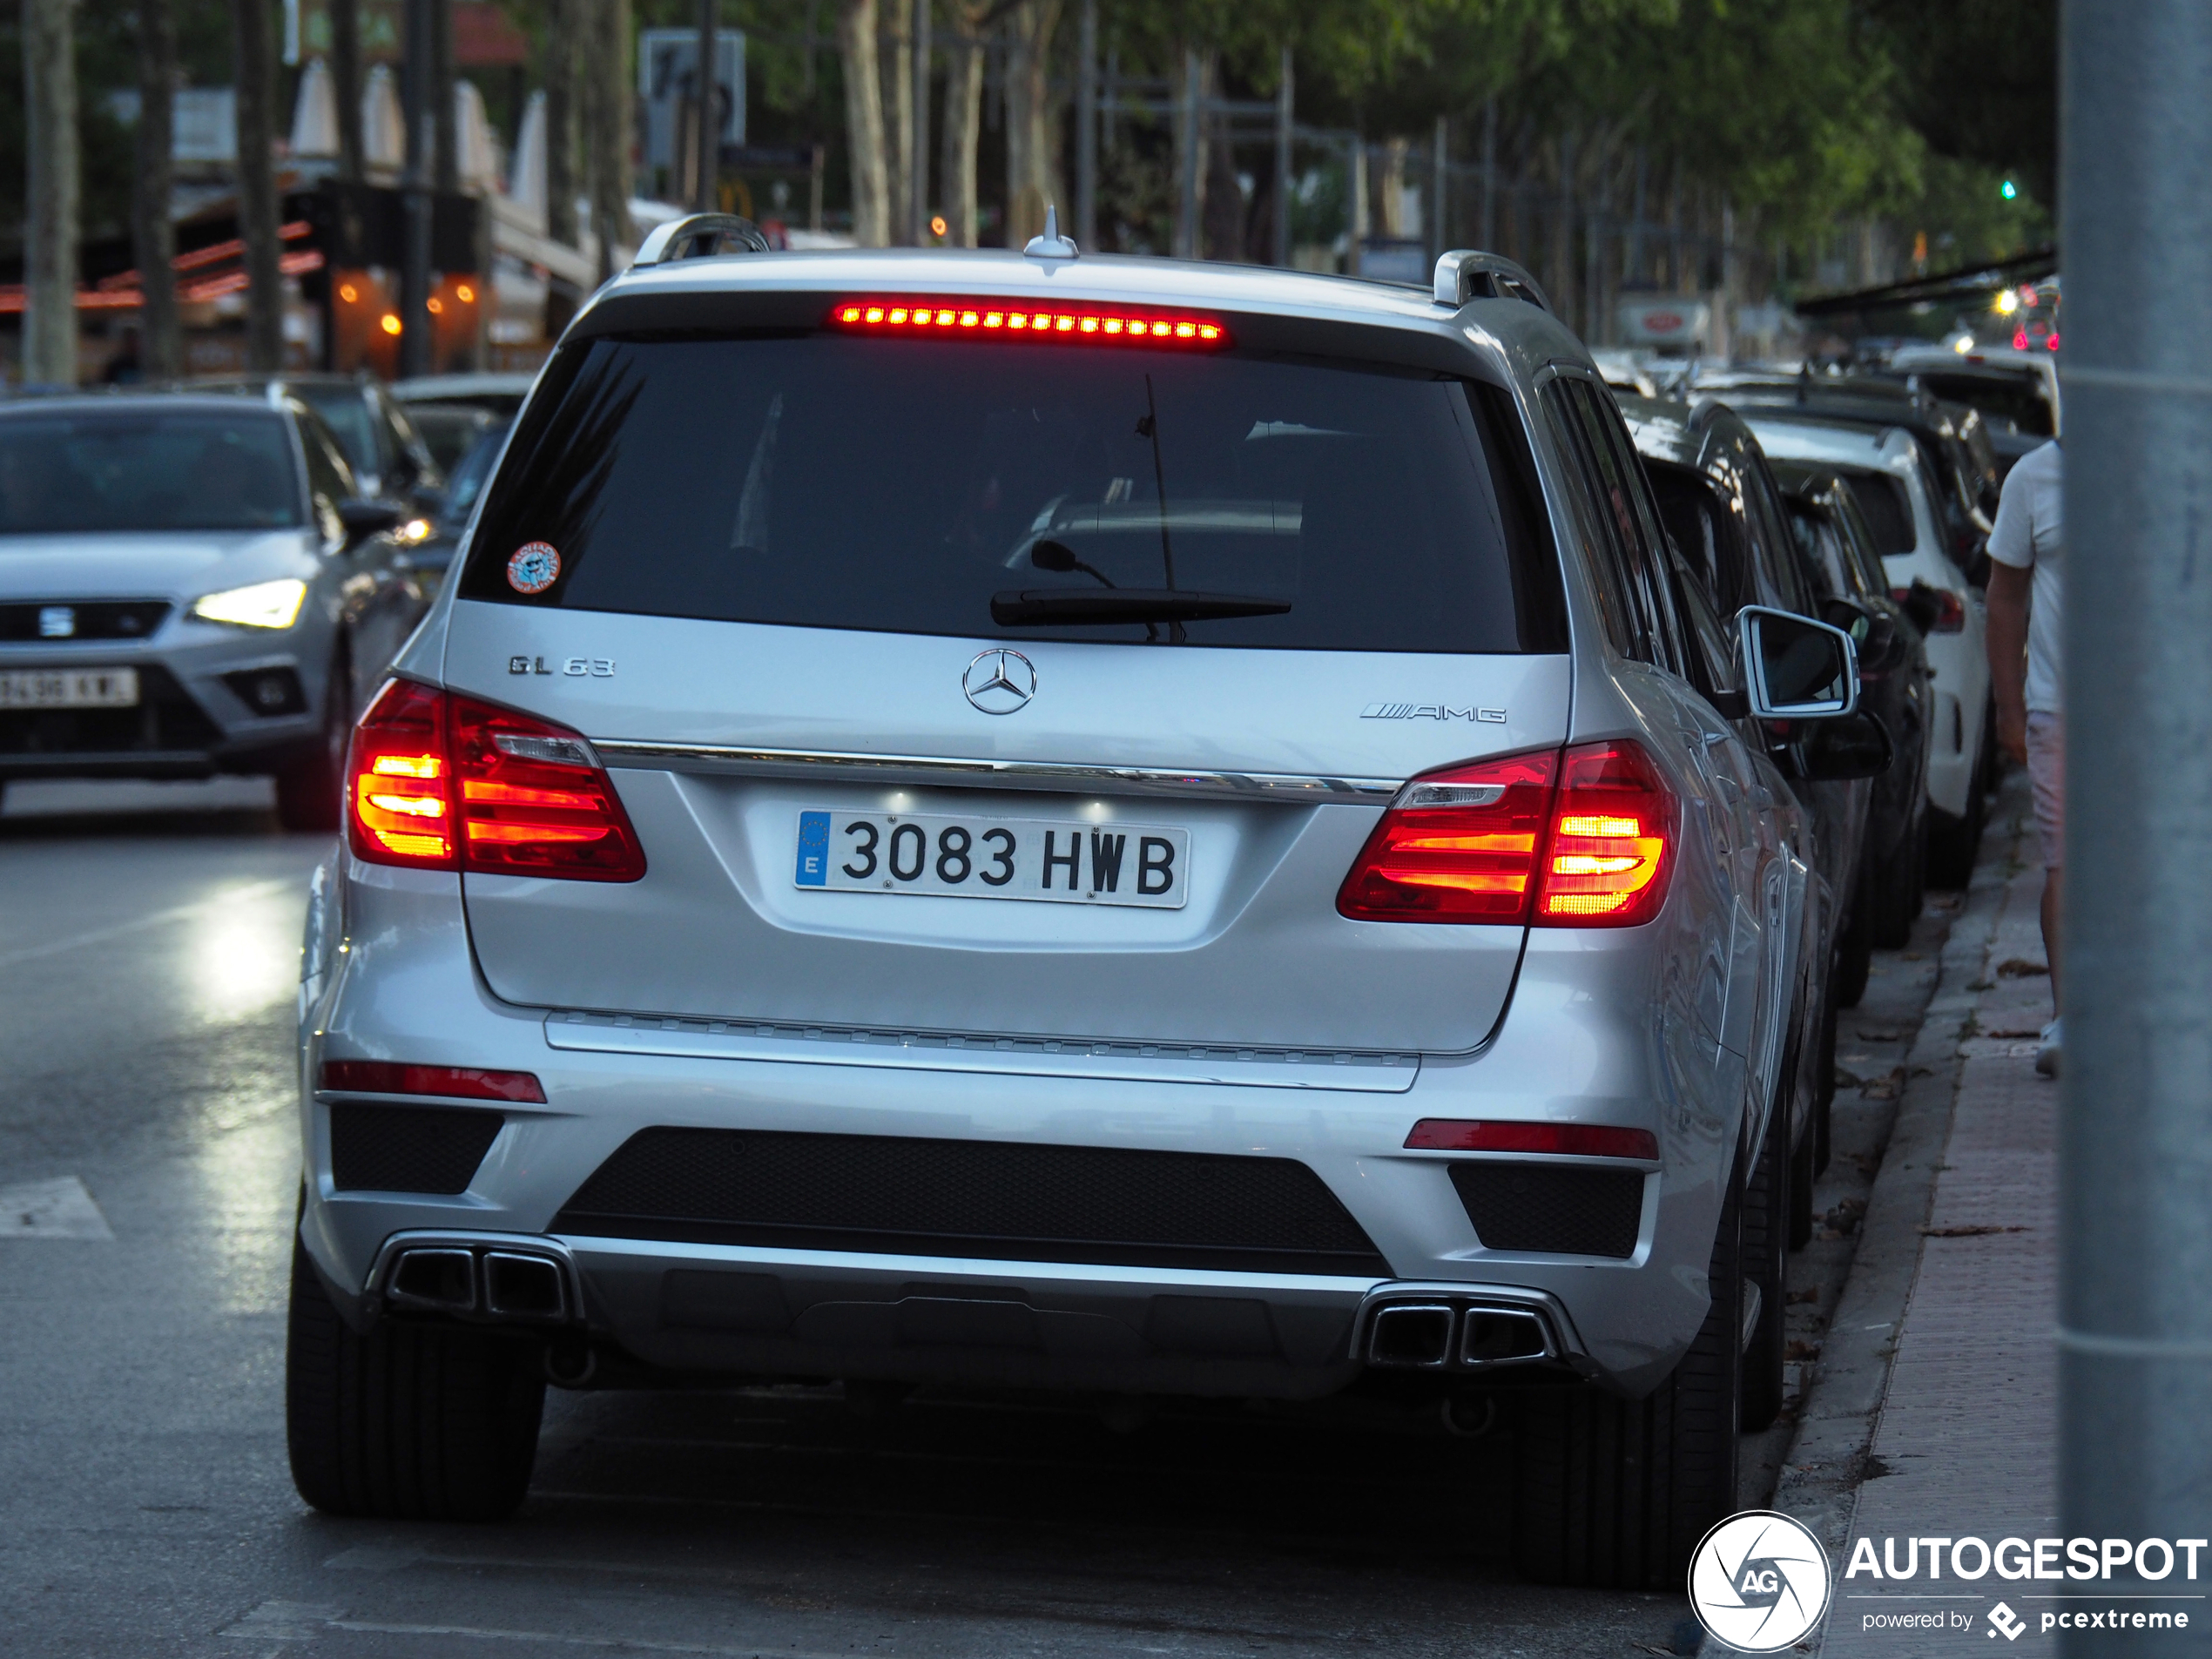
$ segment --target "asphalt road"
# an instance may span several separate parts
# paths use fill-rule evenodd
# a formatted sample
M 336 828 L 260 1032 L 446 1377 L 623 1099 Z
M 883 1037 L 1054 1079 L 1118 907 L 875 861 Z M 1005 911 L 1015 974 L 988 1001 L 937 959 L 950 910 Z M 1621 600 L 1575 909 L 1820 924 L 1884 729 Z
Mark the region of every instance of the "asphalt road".
M 901 1404 L 845 1399 L 837 1386 L 682 1394 L 551 1394 L 532 1496 L 514 1521 L 493 1527 L 399 1526 L 320 1518 L 293 1494 L 285 1465 L 281 1389 L 285 1272 L 298 1171 L 292 1029 L 301 899 L 323 845 L 277 833 L 254 783 L 201 786 L 18 786 L 0 819 L 0 1650 L 10 1655 L 563 1656 L 587 1652 L 816 1656 L 1628 1655 L 1665 1651 L 1687 1606 L 1679 1597 L 1548 1591 L 1518 1583 L 1506 1559 L 1507 1438 L 1452 1439 L 1426 1414 L 1344 1417 L 1225 1407 L 1111 1424 L 1080 1402 L 914 1397 Z M 1787 1433 L 1776 1432 L 1750 1496 L 1763 1498 Z

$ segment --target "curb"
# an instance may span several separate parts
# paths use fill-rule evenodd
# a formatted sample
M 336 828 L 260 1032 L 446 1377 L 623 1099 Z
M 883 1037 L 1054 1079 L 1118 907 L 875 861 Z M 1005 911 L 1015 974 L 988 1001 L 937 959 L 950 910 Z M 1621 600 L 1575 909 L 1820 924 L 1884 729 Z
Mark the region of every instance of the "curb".
M 1835 1557 L 1847 1541 L 1861 1482 L 1885 1472 L 1869 1467 L 1869 1452 L 1888 1385 L 1891 1359 L 1917 1280 L 1927 1222 L 1965 1062 L 1961 1044 L 1979 1003 L 1980 981 L 2006 891 L 2008 853 L 2001 857 L 1984 853 L 1939 954 L 1937 984 L 1905 1062 L 1907 1080 L 1871 1192 L 1859 1239 L 1775 1493 L 1772 1507 L 1804 1522 Z M 1993 803 L 1993 817 L 2001 823 L 2013 815 Z

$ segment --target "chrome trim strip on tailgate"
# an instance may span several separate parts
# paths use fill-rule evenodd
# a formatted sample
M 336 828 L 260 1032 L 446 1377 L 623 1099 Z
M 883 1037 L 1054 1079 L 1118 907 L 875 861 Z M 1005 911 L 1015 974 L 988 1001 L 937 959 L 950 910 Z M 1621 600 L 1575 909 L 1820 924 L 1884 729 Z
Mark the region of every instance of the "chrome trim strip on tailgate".
M 781 1062 L 1386 1093 L 1409 1092 L 1420 1069 L 1419 1053 L 1298 1049 L 982 1035 L 733 1020 L 726 1021 L 562 1011 L 548 1015 L 543 1026 L 548 1046 L 559 1050 Z
M 828 775 L 880 782 L 1085 792 L 1095 791 L 1163 797 L 1386 804 L 1400 789 L 1402 779 L 1108 766 L 1028 761 L 801 751 L 594 738 L 591 744 L 607 765 L 805 779 Z

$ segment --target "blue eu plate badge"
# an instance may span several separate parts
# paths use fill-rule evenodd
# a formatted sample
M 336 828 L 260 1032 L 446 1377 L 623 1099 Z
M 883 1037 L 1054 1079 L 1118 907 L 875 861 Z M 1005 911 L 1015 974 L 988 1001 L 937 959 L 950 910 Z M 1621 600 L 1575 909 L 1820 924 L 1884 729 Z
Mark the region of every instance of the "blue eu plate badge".
M 797 854 L 796 885 L 821 887 L 826 884 L 831 814 L 826 812 L 809 811 L 800 813 Z

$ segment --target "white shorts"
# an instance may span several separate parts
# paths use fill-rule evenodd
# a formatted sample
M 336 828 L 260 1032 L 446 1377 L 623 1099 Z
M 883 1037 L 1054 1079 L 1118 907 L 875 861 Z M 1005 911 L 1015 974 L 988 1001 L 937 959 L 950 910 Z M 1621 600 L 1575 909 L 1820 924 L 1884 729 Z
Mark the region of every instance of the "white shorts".
M 2029 711 L 2027 719 L 2027 757 L 2035 822 L 2045 867 L 2052 871 L 2062 867 L 2064 813 L 2064 727 L 2061 715 L 2047 711 Z

